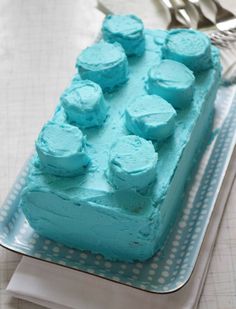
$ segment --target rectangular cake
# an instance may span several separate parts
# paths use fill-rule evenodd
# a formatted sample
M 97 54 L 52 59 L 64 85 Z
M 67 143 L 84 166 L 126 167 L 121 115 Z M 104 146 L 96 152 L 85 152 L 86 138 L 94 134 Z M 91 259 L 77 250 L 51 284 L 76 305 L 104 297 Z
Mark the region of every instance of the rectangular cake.
M 79 55 L 76 64 L 78 72 L 62 95 L 53 117 L 43 128 L 36 142 L 36 152 L 30 164 L 30 172 L 22 195 L 21 206 L 29 223 L 37 233 L 73 248 L 99 253 L 111 260 L 131 261 L 148 259 L 162 246 L 171 228 L 183 205 L 186 187 L 210 137 L 214 112 L 214 101 L 220 82 L 221 69 L 218 50 L 213 46 L 205 35 L 194 30 L 179 29 L 168 31 L 144 29 L 141 20 L 134 15 L 118 16 L 105 17 L 102 30 L 103 37 L 101 41 L 86 49 Z

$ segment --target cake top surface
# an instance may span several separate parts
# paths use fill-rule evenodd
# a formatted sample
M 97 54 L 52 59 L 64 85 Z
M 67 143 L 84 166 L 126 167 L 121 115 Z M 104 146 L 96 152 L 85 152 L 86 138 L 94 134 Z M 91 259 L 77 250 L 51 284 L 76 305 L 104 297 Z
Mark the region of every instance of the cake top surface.
M 92 120 L 102 113 L 101 122 L 91 121 L 94 126 L 86 127 L 70 120 L 70 111 L 60 102 L 53 118 L 54 122 L 73 125 L 80 128 L 83 136 L 86 140 L 86 153 L 90 159 L 90 163 L 85 166 L 85 175 L 78 175 L 74 177 L 59 177 L 49 173 L 46 177 L 40 179 L 33 176 L 39 172 L 32 169 L 31 179 L 42 187 L 46 182 L 62 196 L 66 196 L 69 190 L 74 199 L 81 199 L 81 190 L 89 193 L 90 199 L 98 194 L 102 196 L 119 195 L 122 191 L 122 200 L 127 199 L 132 190 L 133 202 L 139 204 L 142 199 L 150 200 L 149 206 L 159 203 L 165 195 L 174 172 L 182 154 L 182 150 L 187 143 L 192 129 L 200 114 L 202 107 L 199 101 L 213 86 L 215 76 L 219 73 L 218 50 L 212 46 L 209 55 L 207 49 L 204 57 L 197 64 L 202 64 L 201 72 L 193 72 L 186 64 L 186 54 L 191 54 L 192 46 L 185 44 L 184 53 L 177 61 L 175 57 L 167 53 L 170 32 L 161 30 L 155 31 L 145 29 L 144 33 L 145 51 L 142 55 L 128 55 L 119 43 L 112 43 L 102 40 L 81 52 L 76 64 L 82 68 L 62 97 L 67 98 L 71 105 L 76 105 L 80 99 L 90 108 L 96 96 L 89 85 L 84 86 L 84 71 L 88 72 L 91 78 L 97 77 L 95 83 L 101 86 L 104 101 L 108 107 L 103 113 L 99 108 L 93 113 L 84 115 L 84 119 Z M 140 171 L 136 162 L 140 162 L 144 171 L 148 165 L 147 181 L 131 179 L 122 174 L 123 179 L 127 184 L 119 189 L 112 181 L 120 177 L 120 168 L 122 164 L 122 171 L 128 172 L 136 168 Z M 149 93 L 151 87 L 145 87 L 152 82 L 149 72 L 153 70 L 154 78 L 160 83 L 154 90 L 159 91 L 158 87 L 164 85 L 171 97 L 167 102 L 157 94 Z M 136 153 L 133 143 L 124 144 L 120 143 L 120 138 L 140 140 L 140 138 L 146 139 L 143 144 L 147 145 Z M 178 29 L 176 33 L 181 37 L 189 34 L 198 36 L 198 32 Z M 188 101 L 186 105 L 176 108 L 173 103 L 177 97 Z M 57 143 L 58 150 L 72 143 L 66 136 L 64 146 L 60 145 L 61 137 Z M 179 38 L 173 40 L 175 49 L 179 52 L 178 47 L 180 43 Z M 145 190 L 141 191 L 137 181 L 145 185 Z M 143 44 L 143 41 L 137 42 L 134 36 L 134 44 Z M 201 46 L 196 38 L 196 50 Z M 110 175 L 109 169 L 112 170 L 112 180 L 109 179 Z M 102 87 L 109 84 L 109 91 Z M 116 17 L 113 25 L 116 30 Z M 39 166 L 36 161 L 35 170 Z M 155 170 L 155 178 L 153 178 L 153 170 Z M 134 104 L 140 104 L 138 109 Z M 117 154 L 113 156 L 115 148 Z M 128 112 L 131 118 L 126 117 Z M 75 112 L 74 117 L 79 117 Z M 152 146 L 152 151 L 148 148 Z M 134 186 L 130 185 L 132 181 Z

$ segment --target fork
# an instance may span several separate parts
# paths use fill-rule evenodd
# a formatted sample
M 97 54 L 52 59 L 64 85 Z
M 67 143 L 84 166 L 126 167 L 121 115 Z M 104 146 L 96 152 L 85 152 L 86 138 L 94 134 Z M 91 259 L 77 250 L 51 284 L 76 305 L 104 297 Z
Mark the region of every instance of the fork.
M 205 21 L 199 24 L 199 28 L 203 30 L 204 31 L 209 32 L 209 35 L 213 43 L 221 47 L 228 47 L 228 45 L 232 42 L 236 41 L 236 19 L 234 15 L 229 11 L 223 8 L 218 1 L 212 1 L 212 4 L 215 6 L 216 10 L 216 14 L 214 20 L 209 20 L 208 18 L 208 23 L 206 22 L 207 20 L 206 15 L 204 20 Z M 202 11 L 202 16 L 204 13 L 204 9 L 203 11 L 202 5 L 203 1 L 195 0 L 190 0 L 192 3 L 198 10 L 198 12 Z
M 222 7 L 218 1 L 211 0 L 210 3 L 215 10 L 215 17 L 210 17 L 205 14 L 203 8 L 204 2 L 200 0 L 161 0 L 168 8 L 170 12 L 171 16 L 171 23 L 169 24 L 169 28 L 178 27 L 197 28 L 201 30 L 206 32 L 211 39 L 212 43 L 220 47 L 228 47 L 229 44 L 236 41 L 236 17 L 230 12 Z

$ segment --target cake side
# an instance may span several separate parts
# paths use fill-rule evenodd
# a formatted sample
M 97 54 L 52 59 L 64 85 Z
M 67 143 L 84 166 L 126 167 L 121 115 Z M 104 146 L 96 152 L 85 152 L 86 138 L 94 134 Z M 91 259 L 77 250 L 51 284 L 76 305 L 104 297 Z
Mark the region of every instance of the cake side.
M 163 142 L 152 142 L 158 153 L 158 161 L 156 167 L 156 179 L 144 190 L 134 190 L 124 188 L 114 189 L 113 185 L 107 181 L 108 160 L 111 145 L 115 143 L 118 136 L 125 136 L 130 134 L 125 125 L 125 110 L 131 99 L 148 93 L 145 85 L 150 67 L 161 62 L 163 41 L 168 32 L 153 31 L 145 30 L 145 52 L 142 57 L 129 57 L 129 81 L 112 93 L 104 93 L 104 97 L 109 106 L 109 113 L 103 125 L 98 128 L 80 128 L 87 139 L 87 152 L 91 162 L 85 174 L 67 178 L 47 174 L 39 163 L 37 156 L 33 160 L 30 173 L 22 199 L 22 208 L 30 224 L 38 233 L 75 248 L 101 253 L 109 259 L 128 260 L 144 260 L 153 255 L 163 242 L 170 224 L 176 216 L 179 201 L 183 193 L 187 177 L 193 165 L 193 156 L 200 150 L 204 138 L 210 130 L 214 106 L 214 100 L 220 79 L 220 69 L 218 52 L 213 47 L 211 55 L 213 67 L 199 73 L 195 73 L 193 100 L 187 108 L 177 111 L 175 129 L 173 135 Z M 60 103 L 52 120 L 61 123 L 69 122 Z

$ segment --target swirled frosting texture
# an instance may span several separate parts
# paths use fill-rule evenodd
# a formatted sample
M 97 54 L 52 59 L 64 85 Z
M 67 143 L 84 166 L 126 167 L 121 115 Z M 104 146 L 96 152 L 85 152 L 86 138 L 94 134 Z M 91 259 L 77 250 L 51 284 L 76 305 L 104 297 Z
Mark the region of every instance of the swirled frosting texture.
M 113 144 L 110 151 L 109 160 L 109 180 L 116 188 L 123 189 L 142 189 L 155 180 L 156 174 L 157 154 L 151 142 L 149 142 L 142 138 L 134 135 L 120 137 L 118 141 Z
M 82 51 L 77 60 L 76 65 L 79 74 L 82 79 L 90 80 L 100 85 L 104 91 L 111 91 L 115 88 L 125 83 L 128 79 L 128 63 L 126 55 L 121 45 L 118 43 L 111 44 L 104 41 L 102 41 L 89 47 Z
M 85 151 L 85 140 L 82 133 L 78 128 L 65 123 L 66 124 L 59 124 L 50 120 L 49 122 L 45 124 L 40 133 L 36 142 L 36 149 L 42 166 L 45 172 L 60 176 L 72 176 L 77 175 L 84 172 L 85 166 L 89 163 L 89 159 Z
M 91 81 L 87 80 L 79 80 L 81 81 L 73 82 L 72 85 L 62 94 L 61 101 L 69 121 L 70 122 L 75 124 L 82 128 L 87 128 L 102 125 L 107 115 L 108 106 L 105 101 L 102 91 L 99 85 Z
M 176 112 L 172 106 L 168 102 L 162 98 L 156 95 L 144 95 L 136 98 L 129 104 L 126 110 L 126 126 L 129 131 L 135 134 L 144 138 L 153 140 L 162 141 L 173 134 L 175 126 L 175 122 Z
M 195 78 L 193 73 L 183 64 L 179 62 L 171 60 L 162 60 L 159 64 L 155 65 L 149 70 L 148 74 L 148 78 L 146 82 L 146 87 L 149 94 L 155 94 L 160 96 L 166 100 L 170 103 L 176 108 L 181 109 L 185 108 L 191 104 L 193 98 L 194 86 Z
M 165 40 L 163 47 L 163 54 L 164 58 L 170 59 L 181 62 L 193 71 L 198 72 L 208 69 L 212 66 L 211 51 L 211 46 L 209 38 L 201 32 L 195 30 L 183 29 L 177 29 L 169 32 Z
M 135 55 L 140 56 L 144 53 L 145 47 L 144 29 L 142 20 L 137 17 L 138 16 L 132 15 L 108 15 L 104 20 L 102 28 L 103 38 L 107 41 L 112 43 L 117 42 L 121 44 L 125 51 L 128 56 Z

